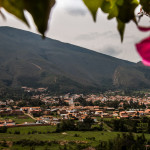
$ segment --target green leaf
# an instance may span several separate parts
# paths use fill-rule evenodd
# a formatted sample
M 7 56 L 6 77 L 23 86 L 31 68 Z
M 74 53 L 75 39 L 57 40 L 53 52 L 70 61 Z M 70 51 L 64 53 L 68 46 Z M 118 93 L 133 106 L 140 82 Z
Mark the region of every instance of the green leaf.
M 117 24 L 118 22 L 117 28 L 119 32 L 121 38 L 121 42 L 123 42 L 124 33 L 125 29 L 125 23 L 124 23 L 118 19 L 117 20 Z
M 117 18 L 119 18 L 121 22 L 122 21 L 124 23 L 128 23 L 129 21 L 134 19 L 135 18 L 135 14 L 134 13 L 135 9 L 138 5 L 139 4 L 137 0 L 123 0 L 125 1 L 121 4 L 123 5 L 118 5 L 119 14 Z
M 103 0 L 83 0 L 84 3 L 87 7 L 91 13 L 94 21 L 96 21 L 96 17 L 98 9 L 101 5 L 103 2 Z
M 124 0 L 117 0 L 116 4 L 119 6 L 122 6 L 124 2 Z
M 98 8 L 102 8 L 101 9 L 103 12 L 108 14 L 108 19 L 116 18 L 118 23 L 118 30 L 120 34 L 121 38 L 121 41 L 123 41 L 124 32 L 125 28 L 125 24 L 132 20 L 132 21 L 136 22 L 136 20 L 134 12 L 136 8 L 139 4 L 138 0 L 83 0 L 85 4 L 88 8 L 90 11 L 93 17 L 94 21 L 96 20 L 96 16 Z
M 109 13 L 111 8 L 111 0 L 103 0 L 103 2 L 101 6 L 102 11 L 105 13 Z
M 31 15 L 32 16 L 38 31 L 44 36 L 48 26 L 49 15 L 50 15 L 51 10 L 55 3 L 55 0 L 0 0 L 0 7 L 2 7 L 7 11 L 15 16 L 24 22 L 29 26 L 29 24 L 26 19 L 24 15 L 24 10 L 27 10 Z
M 2 7 L 7 11 L 15 16 L 24 22 L 29 26 L 29 25 L 24 15 L 24 4 L 22 0 L 17 1 L 19 0 L 0 0 L 0 7 Z
M 25 9 L 31 14 L 36 25 L 38 30 L 43 36 L 44 38 L 44 35 L 48 27 L 48 23 L 49 17 L 51 10 L 51 9 L 54 5 L 55 4 L 55 0 L 44 0 L 44 3 L 43 0 L 24 0 Z
M 118 12 L 118 8 L 115 4 L 111 9 L 109 13 L 108 19 L 111 19 L 118 16 L 119 10 Z

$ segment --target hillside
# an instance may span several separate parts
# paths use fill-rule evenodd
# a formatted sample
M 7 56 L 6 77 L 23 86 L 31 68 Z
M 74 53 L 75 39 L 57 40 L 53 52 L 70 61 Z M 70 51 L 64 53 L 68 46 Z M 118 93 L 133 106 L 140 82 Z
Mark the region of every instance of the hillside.
M 0 27 L 0 40 L 1 38 L 0 47 L 0 85 L 2 86 L 15 87 L 28 86 L 32 87 L 49 86 L 51 90 L 70 91 L 83 91 L 99 89 L 106 87 L 109 89 L 113 87 L 128 88 L 141 88 L 150 87 L 150 69 L 141 65 L 142 64 L 137 64 L 126 61 L 109 56 L 76 46 L 48 38 L 42 40 L 41 36 L 25 31 L 13 28 L 7 27 Z

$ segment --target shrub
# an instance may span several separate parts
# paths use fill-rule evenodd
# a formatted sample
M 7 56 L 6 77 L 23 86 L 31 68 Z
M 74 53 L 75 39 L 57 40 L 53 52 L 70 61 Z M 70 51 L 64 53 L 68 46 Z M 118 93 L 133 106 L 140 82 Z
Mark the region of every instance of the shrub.
M 7 127 L 5 126 L 1 127 L 0 128 L 0 133 L 6 133 L 7 131 Z
M 80 137 L 80 135 L 78 134 L 74 134 L 74 137 Z
M 20 134 L 20 131 L 15 131 L 14 134 Z

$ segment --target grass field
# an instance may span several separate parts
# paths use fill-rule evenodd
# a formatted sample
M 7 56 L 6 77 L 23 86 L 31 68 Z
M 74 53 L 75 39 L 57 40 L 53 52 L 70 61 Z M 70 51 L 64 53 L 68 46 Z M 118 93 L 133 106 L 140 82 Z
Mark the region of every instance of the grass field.
M 34 140 L 34 139 L 46 141 L 44 140 L 55 140 L 59 141 L 66 140 L 70 140 L 75 141 L 73 140 L 84 141 L 92 141 L 87 138 L 95 137 L 93 138 L 95 138 L 94 142 L 101 140 L 106 141 L 110 139 L 112 139 L 118 135 L 116 134 L 123 134 L 120 132 L 115 132 L 97 131 L 69 131 L 61 133 L 54 133 L 52 132 L 56 130 L 56 127 L 54 126 L 38 126 L 34 127 L 26 127 L 8 128 L 8 129 L 7 133 L 0 133 L 0 140 L 6 139 L 4 140 L 9 141 L 16 141 L 22 139 L 30 139 Z M 145 134 L 146 138 L 149 139 L 150 139 L 150 134 Z M 20 134 L 15 134 L 14 135 L 15 131 L 20 131 Z M 33 133 L 32 135 L 32 131 L 37 131 L 37 133 Z M 75 137 L 75 134 L 79 135 L 77 136 L 79 137 Z M 139 134 L 134 134 L 137 135 Z M 29 133 L 30 131 L 30 135 Z M 41 133 L 38 133 L 39 132 Z
M 61 146 L 54 144 L 56 145 L 46 146 L 31 146 L 33 147 L 25 146 L 24 147 L 18 146 L 16 145 L 11 148 L 10 150 L 59 150 L 59 147 Z
M 86 141 L 91 141 L 86 138 L 88 138 L 95 137 L 95 141 L 104 140 L 104 141 L 107 140 L 114 138 L 119 133 L 115 132 L 105 132 L 89 131 L 82 132 L 80 131 L 70 131 L 62 133 L 50 133 L 40 134 L 34 133 L 36 134 L 30 134 L 24 133 L 24 131 L 23 130 L 21 134 L 11 134 L 7 133 L 3 134 L 1 132 L 0 136 L 0 140 L 6 139 L 4 140 L 9 141 L 16 141 L 22 139 L 28 139 L 35 140 L 33 139 L 40 140 L 44 140 L 42 141 L 49 140 L 57 140 L 59 141 L 64 140 L 68 140 L 75 141 L 73 140 Z M 80 137 L 76 137 L 73 135 L 78 134 L 79 136 Z M 27 132 L 26 130 L 25 132 Z
M 59 133 L 54 133 L 53 131 L 57 130 L 55 126 L 37 126 L 35 127 L 26 127 L 8 128 L 8 129 L 7 133 L 0 133 L 0 141 L 6 140 L 7 141 L 13 142 L 26 139 L 36 141 L 77 141 L 82 141 L 86 142 L 90 144 L 90 146 L 97 146 L 99 143 L 99 141 L 107 141 L 114 138 L 119 134 L 123 134 L 120 132 L 116 132 L 98 131 L 70 131 Z M 53 150 L 59 150 L 60 145 L 58 144 L 57 144 L 49 146 L 45 145 L 41 147 L 42 146 L 35 146 L 34 149 L 38 150 L 42 150 L 49 149 L 46 147 L 48 147 Z M 15 145 L 10 149 L 13 150 L 27 150 L 32 148 L 28 146 L 22 147 L 19 145 Z M 145 136 L 149 141 L 150 139 L 150 134 L 145 134 Z M 18 134 L 14 134 L 16 130 L 21 132 Z M 140 134 L 133 134 L 136 135 L 142 135 Z M 0 149 L 2 149 L 1 146 Z M 29 133 L 30 131 L 30 135 Z M 33 131 L 33 135 L 32 133 Z
M 15 131 L 20 131 L 20 134 L 26 135 L 24 134 L 28 135 L 29 132 L 34 132 L 32 131 L 40 132 L 46 134 L 48 132 L 52 132 L 56 130 L 56 126 L 32 126 L 34 127 L 30 126 L 32 127 L 22 127 L 8 128 L 7 133 L 10 133 L 11 131 L 12 135 Z
M 28 116 L 21 115 L 23 116 L 21 117 L 26 117 L 24 118 L 26 119 L 20 118 L 17 116 L 10 116 L 0 117 L 0 120 L 10 119 L 15 121 L 16 124 L 21 124 L 25 122 L 36 122 Z
M 17 141 L 25 139 L 37 141 L 39 140 L 46 141 L 82 141 L 86 142 L 90 144 L 90 146 L 94 146 L 98 145 L 99 141 L 99 140 L 106 141 L 110 139 L 112 139 L 116 137 L 118 133 L 117 132 L 113 132 L 109 133 L 110 132 L 90 131 L 83 131 L 85 132 L 79 131 L 70 131 L 61 133 L 37 134 L 32 134 L 28 135 L 27 132 L 32 130 L 36 131 L 35 130 L 34 128 L 28 128 L 24 127 L 17 130 L 21 130 L 20 134 L 11 134 L 7 133 L 3 134 L 1 132 L 0 136 L 0 140 L 13 141 Z M 30 148 L 28 147 L 24 147 L 24 149 L 20 149 L 22 148 L 18 145 L 16 146 L 17 145 L 13 146 L 13 149 L 23 150 L 25 149 L 26 150 Z M 51 149 L 56 150 L 57 150 L 59 149 L 59 145 L 57 143 L 54 147 L 52 144 Z M 36 150 L 40 149 L 38 150 L 46 149 L 45 145 L 44 147 L 37 146 L 36 149 Z M 14 128 L 10 129 L 7 131 L 15 132 L 16 129 Z M 50 127 L 46 127 L 46 129 L 45 130 L 42 126 L 41 130 L 46 132 L 46 130 Z M 75 137 L 75 134 L 79 135 L 77 136 L 79 137 Z M 37 128 L 38 131 L 41 128 Z M 52 129 L 48 130 L 51 131 L 52 131 Z M 94 138 L 94 139 L 91 138 L 95 137 Z

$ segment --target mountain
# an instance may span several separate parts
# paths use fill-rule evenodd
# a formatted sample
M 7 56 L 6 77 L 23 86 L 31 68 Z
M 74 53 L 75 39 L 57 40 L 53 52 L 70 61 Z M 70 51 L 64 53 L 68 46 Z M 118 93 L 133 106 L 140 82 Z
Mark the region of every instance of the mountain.
M 80 47 L 48 38 L 43 40 L 39 35 L 29 32 L 9 27 L 0 27 L 0 40 L 1 38 L 0 47 L 0 86 L 11 87 L 19 87 L 23 86 L 38 87 L 49 87 L 53 91 L 69 92 L 98 90 L 104 88 L 145 88 L 150 88 L 150 69 L 146 67 L 139 63 L 134 63 L 127 61 L 119 59 L 106 55 L 99 53 Z

